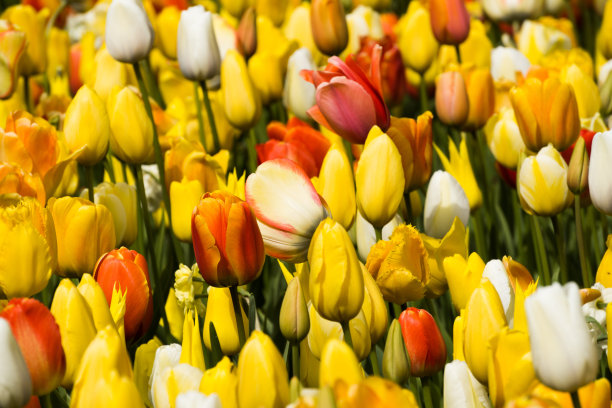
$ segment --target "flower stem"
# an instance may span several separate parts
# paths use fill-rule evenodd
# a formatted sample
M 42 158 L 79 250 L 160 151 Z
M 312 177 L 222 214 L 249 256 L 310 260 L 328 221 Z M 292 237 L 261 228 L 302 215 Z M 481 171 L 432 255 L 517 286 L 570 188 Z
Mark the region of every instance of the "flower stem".
M 581 408 L 581 405 L 577 390 L 572 392 L 570 393 L 574 408 Z
M 456 44 L 455 47 L 456 52 L 457 56 L 457 61 L 460 65 L 461 63 L 461 57 L 460 48 L 459 44 Z
M 566 283 L 568 279 L 567 261 L 565 243 L 564 235 L 562 227 L 559 220 L 559 216 L 555 214 L 552 218 L 556 241 L 558 253 L 560 269 L 560 275 L 561 283 Z
M 433 404 L 431 392 L 431 379 L 427 377 L 422 379 L 423 406 L 426 408 L 433 408 Z
M 144 78 L 148 87 L 151 91 L 151 95 L 152 97 L 162 110 L 166 110 L 166 104 L 154 78 L 151 68 L 150 63 L 148 58 L 144 58 L 141 62 L 143 70 Z
M 347 344 L 352 348 L 353 348 L 353 344 L 350 332 L 349 323 L 350 322 L 342 322 L 341 324 L 344 335 L 344 339 Z
M 95 203 L 94 191 L 93 182 L 93 167 L 91 166 L 84 166 L 85 168 L 86 180 L 88 192 L 89 200 L 93 203 Z
M 242 348 L 246 340 L 243 318 L 242 317 L 242 310 L 238 293 L 236 286 L 230 286 L 229 288 L 234 312 L 236 319 L 240 348 Z
M 137 180 L 137 193 L 140 204 L 147 237 L 147 246 L 151 261 L 149 264 L 152 269 L 152 274 L 155 278 L 156 284 L 159 280 L 159 278 L 154 246 L 154 240 L 153 229 L 151 223 L 150 215 L 148 209 L 148 205 L 145 192 L 142 168 L 141 164 L 136 166 Z
M 254 128 L 251 128 L 249 131 L 247 143 L 248 147 L 248 164 L 247 166 L 249 173 L 254 173 L 257 168 L 257 164 L 256 141 L 256 136 Z
M 199 84 L 196 82 L 194 82 L 194 97 L 196 106 L 196 110 L 198 123 L 199 136 L 201 144 L 205 151 L 210 152 L 210 150 L 206 144 L 204 128 L 204 124 L 202 112 L 201 102 L 199 98 Z
M 427 111 L 428 107 L 427 87 L 424 74 L 421 75 L 420 88 L 420 95 L 421 111 L 423 112 Z
M 380 376 L 380 372 L 378 358 L 375 345 L 374 344 L 371 351 L 369 356 L 373 371 L 373 375 L 378 376 Z
M 381 240 L 382 240 L 382 229 L 380 228 L 375 228 L 376 243 L 377 242 Z
M 296 343 L 292 344 L 292 364 L 293 376 L 298 378 L 299 380 L 300 376 L 300 368 L 299 347 L 299 343 Z
M 534 242 L 536 246 L 536 255 L 540 260 L 541 269 L 539 272 L 542 277 L 544 286 L 550 285 L 551 281 L 550 271 L 547 257 L 546 255 L 544 243 L 540 227 L 539 222 L 536 215 L 532 214 L 530 218 L 532 225 L 532 233 L 534 236 Z
M 204 97 L 204 102 L 207 113 L 212 135 L 213 139 L 214 146 L 214 150 L 211 154 L 217 153 L 221 148 L 218 134 L 214 116 L 211 105 L 208 93 L 207 86 L 205 81 L 200 81 L 200 85 L 202 89 Z
M 588 270 L 586 255 L 584 239 L 584 233 L 582 223 L 582 218 L 580 204 L 580 196 L 576 195 L 574 199 L 574 210 L 576 230 L 577 243 L 579 254 L 581 269 L 583 287 L 587 287 L 587 288 L 591 286 L 591 274 L 589 268 Z
M 478 210 L 471 218 L 473 224 L 474 230 L 474 234 L 477 251 L 480 254 L 487 254 L 487 250 L 486 245 L 483 234 L 482 223 L 482 212 L 484 208 Z

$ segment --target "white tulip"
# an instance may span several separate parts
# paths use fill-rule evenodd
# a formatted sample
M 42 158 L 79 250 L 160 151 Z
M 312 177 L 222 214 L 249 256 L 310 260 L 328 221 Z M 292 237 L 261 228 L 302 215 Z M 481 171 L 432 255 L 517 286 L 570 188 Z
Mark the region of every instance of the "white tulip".
M 212 20 L 212 14 L 204 9 L 201 5 L 197 5 L 182 11 L 178 27 L 177 40 L 177 55 L 180 69 L 185 78 L 195 81 L 202 81 L 213 78 L 220 73 L 220 68 L 221 60 Z
M 514 312 L 515 294 L 513 289 L 505 267 L 500 259 L 495 259 L 488 262 L 485 266 L 482 277 L 484 279 L 488 279 L 493 285 L 501 301 L 505 314 L 508 325 L 512 326 Z
M 301 120 L 310 120 L 307 112 L 315 103 L 315 86 L 300 76 L 301 70 L 314 70 L 316 69 L 311 52 L 306 48 L 300 48 L 291 55 L 288 62 L 283 93 L 283 105 Z
M 525 300 L 525 306 L 533 364 L 538 378 L 545 386 L 561 391 L 572 392 L 596 379 L 599 369 L 599 352 L 595 342 L 590 334 L 581 308 L 582 304 L 577 283 L 570 282 L 562 287 L 558 282 L 550 286 L 540 288 Z
M 361 214 L 358 209 L 355 224 L 355 229 L 358 252 L 360 260 L 365 263 L 371 248 L 376 242 L 376 233 L 374 228 Z M 382 240 L 389 240 L 389 238 L 396 227 L 404 222 L 402 218 L 399 214 L 396 214 L 393 219 L 382 228 Z
M 445 408 L 491 408 L 492 406 L 488 396 L 486 388 L 474 377 L 465 361 L 456 360 L 446 364 L 444 370 L 444 377 L 443 396 Z
M 215 392 L 207 396 L 198 391 L 194 390 L 191 390 L 177 395 L 176 399 L 175 408 L 222 408 L 221 401 L 219 397 Z
M 155 401 L 154 395 L 163 373 L 168 369 L 170 369 L 178 365 L 180 360 L 180 356 L 182 349 L 181 345 L 177 344 L 172 344 L 159 347 L 156 351 L 155 357 L 150 377 L 149 378 L 149 397 L 151 401 Z
M 531 64 L 525 55 L 515 48 L 499 46 L 491 50 L 491 75 L 495 81 L 506 80 L 516 83 L 516 71 L 521 72 L 525 77 L 531 65 Z
M 572 42 L 568 35 L 557 29 L 543 24 L 527 20 L 523 24 L 517 37 L 516 42 L 519 50 L 529 59 L 531 63 L 536 64 L 540 63 L 541 58 L 546 55 L 555 50 L 568 50 L 572 48 Z
M 108 51 L 115 60 L 126 63 L 135 63 L 145 58 L 149 53 L 153 46 L 154 40 L 154 32 L 141 0 L 113 0 L 108 9 L 106 20 L 106 44 Z
M 32 384 L 28 368 L 25 361 L 18 344 L 13 335 L 9 323 L 4 319 L 0 317 L 0 407 L 6 408 L 21 407 L 27 404 L 32 394 Z
M 441 170 L 437 170 L 431 177 L 427 191 L 424 207 L 424 225 L 426 234 L 435 238 L 442 238 L 450 229 L 454 221 L 455 217 L 459 217 L 462 223 L 467 226 L 469 220 L 470 210 L 469 201 L 464 191 L 461 186 L 451 174 Z
M 544 0 L 512 0 L 508 1 L 490 0 L 482 0 L 482 6 L 486 14 L 492 19 L 497 21 L 501 20 L 506 21 L 517 20 L 521 20 L 528 17 L 537 17 L 542 13 L 544 6 Z
M 612 131 L 606 131 L 608 132 L 598 133 L 593 137 L 588 176 L 588 182 L 591 200 L 594 206 L 600 211 L 608 215 L 612 215 L 612 180 L 609 176 L 612 171 Z

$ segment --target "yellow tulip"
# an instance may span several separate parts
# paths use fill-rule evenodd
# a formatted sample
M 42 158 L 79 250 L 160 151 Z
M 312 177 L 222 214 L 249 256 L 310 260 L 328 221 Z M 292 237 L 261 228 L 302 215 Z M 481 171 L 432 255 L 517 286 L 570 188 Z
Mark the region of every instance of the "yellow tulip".
M 105 157 L 108 147 L 110 136 L 110 124 L 108 115 L 103 101 L 93 90 L 84 84 L 79 90 L 71 102 L 66 111 L 63 128 L 67 144 L 72 152 L 82 149 L 85 149 L 75 158 L 81 165 L 92 166 L 98 163 Z
M 258 16 L 264 16 L 270 19 L 276 26 L 280 26 L 285 18 L 288 2 L 288 0 L 256 0 L 252 3 L 254 3 L 256 11 Z
M 2 34 L 3 42 L 0 52 L 1 69 L 0 74 L 2 75 L 3 81 L 0 91 L 0 99 L 7 100 L 0 103 L 0 124 L 4 124 L 9 113 L 15 110 L 25 110 L 23 95 L 14 92 L 19 88 L 19 63 L 27 45 L 27 41 L 25 37 L 25 33 L 17 29 L 6 20 L 0 20 L 0 33 Z M 15 104 L 23 106 L 10 106 Z
M 591 76 L 581 70 L 577 65 L 574 64 L 563 68 L 560 75 L 561 80 L 571 85 L 574 91 L 578 107 L 579 117 L 582 118 L 589 118 L 599 112 L 601 106 L 600 101 L 600 97 L 598 88 Z
M 310 267 L 309 290 L 309 295 L 314 307 L 320 315 L 329 320 L 340 322 L 347 322 L 358 314 L 363 303 L 364 291 L 363 275 L 354 247 L 346 230 L 338 223 L 328 218 L 319 224 L 313 235 L 308 252 L 308 258 Z
M 557 50 L 571 49 L 572 42 L 569 36 L 559 29 L 538 22 L 527 20 L 522 26 L 516 37 L 516 41 L 518 48 L 529 60 L 533 64 L 539 64 L 542 59 L 547 55 Z
M 221 67 L 221 80 L 225 111 L 226 117 L 232 125 L 242 130 L 246 130 L 253 126 L 257 121 L 261 113 L 261 103 L 257 92 L 249 76 L 246 63 L 243 57 L 235 50 L 229 50 L 223 60 Z
M 320 363 L 318 358 L 310 350 L 308 338 L 303 340 L 300 344 L 299 355 L 300 353 L 300 375 L 299 377 L 302 384 L 307 387 L 318 387 L 319 381 L 319 371 Z
M 184 308 L 178 304 L 175 288 L 171 287 L 165 304 L 165 311 L 168 318 L 169 330 L 173 337 L 177 339 L 178 341 L 182 341 L 182 337 L 184 320 Z M 163 320 L 160 319 L 160 325 L 164 326 L 163 325 Z
M 597 36 L 597 47 L 601 52 L 606 59 L 612 58 L 612 7 L 611 3 L 606 2 L 603 15 L 603 20 L 600 27 L 600 30 Z
M 487 122 L 484 129 L 488 146 L 495 159 L 504 166 L 511 169 L 516 169 L 519 159 L 520 152 L 526 149 L 525 143 L 524 143 L 515 117 L 514 110 L 508 107 L 502 107 L 500 110 L 492 115 Z
M 433 62 L 437 54 L 439 44 L 435 38 L 431 27 L 429 10 L 419 2 L 411 2 L 406 13 L 398 23 L 397 27 L 398 33 L 398 45 L 400 49 L 405 66 L 423 75 Z
M 394 217 L 402 200 L 405 184 L 405 180 L 401 156 L 393 140 L 375 125 L 370 131 L 366 140 L 363 152 L 360 157 L 355 177 L 356 181 L 357 203 L 360 212 L 375 228 L 380 229 Z
M 221 0 L 220 2 L 222 9 L 228 12 L 232 16 L 238 20 L 242 15 L 251 2 L 250 0 Z
M 376 376 L 371 376 L 355 384 L 350 385 L 341 380 L 336 382 L 334 389 L 334 395 L 338 406 L 348 406 L 352 407 L 359 406 L 393 407 L 400 408 L 418 408 L 417 400 L 412 392 L 392 382 Z
M 459 316 L 456 317 L 453 323 L 453 360 L 465 361 L 464 348 L 465 322 L 465 309 L 461 309 Z
M 63 276 L 80 276 L 84 273 L 91 273 L 99 257 L 115 247 L 116 241 L 113 221 L 111 212 L 104 206 L 99 204 L 94 204 L 84 199 L 72 197 L 64 197 L 57 199 L 53 198 L 49 200 L 48 207 L 53 216 L 54 224 L 58 240 L 58 275 Z
M 173 59 L 177 59 L 177 33 L 181 13 L 177 7 L 171 6 L 167 6 L 162 9 L 157 16 L 157 33 L 156 37 L 159 41 L 160 48 L 167 58 Z
M 139 346 L 136 351 L 134 361 L 134 381 L 137 387 L 141 397 L 145 404 L 150 407 L 152 405 L 149 394 L 149 382 L 157 349 L 162 345 L 161 341 L 156 337 Z
M 279 325 L 282 336 L 293 344 L 297 344 L 303 340 L 307 335 L 310 329 L 310 323 L 307 306 L 303 293 L 303 290 L 299 278 L 293 277 L 289 282 L 280 308 Z
M 304 1 L 292 11 L 285 21 L 283 31 L 286 38 L 297 42 L 300 47 L 307 48 L 311 54 L 316 66 L 320 66 L 325 64 L 326 58 L 318 49 L 315 43 L 311 27 L 310 3 Z
M 111 300 L 109 308 L 113 321 L 115 327 L 119 335 L 125 344 L 125 316 L 126 312 L 127 292 L 122 291 L 119 285 L 115 284 L 113 288 Z
M 484 126 L 491 115 L 493 114 L 495 106 L 495 90 L 492 76 L 488 68 L 473 68 L 462 71 L 466 85 L 469 102 L 469 112 L 464 127 L 471 130 L 478 129 Z
M 2 18 L 6 19 L 16 26 L 16 28 L 25 33 L 26 39 L 28 44 L 19 64 L 19 71 L 21 75 L 29 76 L 43 73 L 46 67 L 46 44 L 45 31 L 47 19 L 49 16 L 49 9 L 45 8 L 37 12 L 32 6 L 19 4 L 6 9 L 2 15 Z
M 205 371 L 200 382 L 199 391 L 205 395 L 209 395 L 215 393 L 220 397 L 222 408 L 238 408 L 236 394 L 238 379 L 234 365 L 226 355 L 215 367 Z
M 90 273 L 84 273 L 77 287 L 79 292 L 88 305 L 92 315 L 95 328 L 99 332 L 107 326 L 110 325 L 114 326 L 114 321 L 107 301 L 104 293 L 102 289 L 94 279 Z
M 608 236 L 606 242 L 606 250 L 601 260 L 596 273 L 595 281 L 601 284 L 607 288 L 612 288 L 612 234 Z
M 371 343 L 375 345 L 384 335 L 386 333 L 388 321 L 388 310 L 381 292 L 374 279 L 362 264 L 362 269 L 364 280 L 366 294 L 364 297 L 364 302 L 362 308 L 370 331 Z
M 283 359 L 270 337 L 259 331 L 253 331 L 245 344 L 239 355 L 237 372 L 238 382 L 237 388 L 238 404 L 241 408 L 270 407 L 276 408 L 285 407 L 289 402 L 289 391 L 287 370 Z
M 468 197 L 471 211 L 474 211 L 482 205 L 482 194 L 474 175 L 467 148 L 465 136 L 462 136 L 458 151 L 454 142 L 449 137 L 449 155 L 448 159 L 441 150 L 435 144 L 434 147 L 443 165 L 444 169 L 454 177 L 459 183 Z
M 106 48 L 102 48 L 96 53 L 91 65 L 91 69 L 89 77 L 85 77 L 85 83 L 94 89 L 103 100 L 108 102 L 108 99 L 115 87 L 124 88 L 128 83 L 129 67 L 125 64 L 119 62 L 110 55 Z
M 127 163 L 134 164 L 139 164 L 152 163 L 154 159 L 153 138 L 153 129 L 149 118 L 146 113 L 143 102 L 140 98 L 132 89 L 126 87 L 118 91 L 114 91 L 109 95 L 107 103 L 111 129 L 110 146 L 113 153 L 120 159 Z
M 334 386 L 339 381 L 343 381 L 349 385 L 359 383 L 363 378 L 363 371 L 352 349 L 345 343 L 336 339 L 330 339 L 325 345 L 322 352 L 320 361 L 321 361 L 319 377 L 319 387 L 327 386 Z
M 179 362 L 182 363 L 188 364 L 203 371 L 205 370 L 204 356 L 202 346 L 198 318 L 198 313 L 195 313 L 191 310 L 185 314 L 185 321 L 183 327 L 182 349 Z
M 347 46 L 349 32 L 342 2 L 339 0 L 331 0 L 327 1 L 319 0 L 311 1 L 310 12 L 311 31 L 317 48 L 323 53 L 330 56 L 339 54 Z
M 443 262 L 444 270 L 447 280 L 453 304 L 458 311 L 465 308 L 472 293 L 479 285 L 485 265 L 478 253 L 472 252 L 466 261 L 463 255 L 457 254 L 444 258 Z
M 245 200 L 245 187 L 246 171 L 243 171 L 242 176 L 238 177 L 235 167 L 232 172 L 227 175 L 227 181 L 218 176 L 219 189 L 227 191 L 238 197 L 242 200 Z
M 339 222 L 347 231 L 353 223 L 356 211 L 356 203 L 353 172 L 349 161 L 343 150 L 336 146 L 332 145 L 325 156 L 319 174 L 319 182 L 316 188 L 328 205 L 333 218 Z
M 62 346 L 65 352 L 66 358 L 66 370 L 61 385 L 65 387 L 69 387 L 74 383 L 77 378 L 77 373 L 82 357 L 91 341 L 96 337 L 96 329 L 91 311 L 86 301 L 70 279 L 63 279 L 55 291 L 50 310 L 56 321 L 60 329 Z
M 68 72 L 70 41 L 69 35 L 67 31 L 56 27 L 52 27 L 49 34 L 46 52 L 47 64 L 46 71 L 49 79 L 55 79 L 59 73 L 65 76 Z
M 230 295 L 229 288 L 222 288 L 210 287 L 208 290 L 208 300 L 203 332 L 203 337 L 204 343 L 208 349 L 212 349 L 211 345 L 210 328 L 211 323 L 214 325 L 222 351 L 224 355 L 232 355 L 237 353 L 240 349 L 237 324 L 235 314 Z M 241 305 L 242 318 L 244 325 L 244 331 L 248 334 L 248 319 Z
M 410 361 L 402 334 L 400 325 L 398 320 L 394 319 L 390 324 L 384 349 L 382 365 L 383 376 L 399 384 L 405 383 L 408 379 L 410 375 Z
M 191 216 L 201 197 L 205 192 L 199 180 L 188 180 L 184 178 L 181 182 L 172 181 L 170 185 L 170 192 L 172 227 L 173 232 L 178 239 L 185 242 L 191 242 Z
M 19 196 L 0 195 L 0 245 L 3 249 L 0 259 L 0 297 L 12 298 L 32 296 L 45 288 L 52 274 L 57 267 L 57 247 L 56 234 L 51 212 L 43 207 L 36 198 L 28 197 L 18 198 Z
M 493 48 L 492 44 L 487 34 L 486 28 L 480 20 L 472 18 L 470 22 L 470 31 L 466 40 L 459 45 L 462 63 L 482 68 L 489 68 L 491 61 L 490 55 Z

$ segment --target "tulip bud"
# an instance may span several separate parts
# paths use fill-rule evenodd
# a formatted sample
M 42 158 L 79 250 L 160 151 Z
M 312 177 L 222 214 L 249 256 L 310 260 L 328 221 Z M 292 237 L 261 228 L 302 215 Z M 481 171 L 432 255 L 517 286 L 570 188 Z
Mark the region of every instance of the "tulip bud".
M 343 381 L 348 385 L 352 385 L 360 382 L 363 378 L 363 371 L 352 349 L 346 343 L 336 339 L 329 339 L 325 345 L 322 351 L 320 362 L 321 362 L 319 376 L 319 387 L 327 386 L 334 386 L 338 380 Z
M 191 217 L 194 209 L 198 204 L 201 197 L 204 193 L 203 187 L 199 180 L 187 180 L 185 177 L 181 182 L 173 181 L 170 185 L 171 217 L 171 224 L 174 235 L 180 240 L 184 242 L 191 242 L 192 238 L 191 225 Z
M 0 20 L 0 34 L 2 37 L 3 47 L 0 49 L 1 73 L 4 79 L 0 87 L 0 99 L 6 99 L 12 96 L 18 84 L 18 69 L 20 60 L 26 48 L 26 34 L 16 29 L 9 23 L 5 20 Z
M 373 278 L 365 267 L 361 264 L 364 281 L 365 294 L 362 309 L 369 329 L 371 344 L 374 345 L 384 336 L 387 330 L 388 320 L 388 312 L 386 304 L 380 289 Z
M 588 184 L 589 157 L 586 150 L 584 138 L 579 137 L 574 146 L 568 168 L 567 181 L 568 186 L 571 192 L 575 194 L 579 194 L 587 188 Z
M 594 136 L 592 144 L 588 175 L 588 179 L 589 191 L 592 203 L 598 210 L 606 214 L 612 214 L 612 200 L 609 198 L 612 197 L 612 184 L 609 178 L 605 176 L 612 165 L 610 158 L 610 147 L 612 144 L 612 131 L 606 131 L 608 132 L 598 133 Z
M 463 42 L 468 36 L 470 29 L 470 17 L 467 11 L 464 0 L 434 0 L 430 2 L 429 7 L 431 25 L 434 35 L 440 44 L 444 44 L 457 45 Z
M 347 231 L 351 226 L 355 217 L 356 207 L 356 203 L 353 173 L 351 165 L 344 152 L 338 147 L 332 146 L 328 151 L 322 164 L 319 174 L 319 178 L 318 189 L 325 200 L 329 207 L 333 218 L 339 222 Z
M 238 45 L 238 48 L 244 57 L 248 59 L 257 51 L 257 37 L 256 22 L 257 18 L 255 9 L 253 7 L 249 7 L 243 14 L 240 20 L 236 33 Z
M 236 395 L 238 379 L 236 373 L 235 367 L 228 357 L 224 356 L 217 364 L 214 368 L 209 369 L 205 371 L 200 382 L 199 391 L 205 395 L 209 395 L 216 393 L 220 398 L 223 407 L 237 407 L 237 395 Z
M 440 75 L 437 80 L 435 97 L 436 105 L 436 111 L 441 121 L 448 126 L 460 126 L 465 122 L 468 116 L 469 108 L 469 101 L 465 82 L 462 75 L 456 71 L 448 71 Z
M 448 408 L 465 408 L 469 407 L 476 408 L 490 408 L 491 404 L 487 393 L 487 389 L 474 377 L 465 361 L 455 360 L 445 365 L 444 371 L 444 385 L 443 394 L 444 406 Z
M 446 172 L 439 170 L 432 175 L 427 191 L 424 207 L 424 225 L 427 235 L 437 238 L 442 238 L 449 230 L 454 221 L 455 217 L 459 217 L 464 226 L 468 224 L 470 208 L 468 199 L 462 187 L 453 176 Z
M 297 50 L 288 58 L 287 69 L 283 91 L 283 105 L 301 120 L 309 120 L 307 112 L 316 102 L 315 97 L 315 88 L 299 74 L 303 70 L 316 70 L 312 54 L 308 49 L 303 47 Z
M 495 89 L 492 77 L 488 68 L 475 68 L 463 73 L 469 101 L 469 113 L 466 121 L 464 127 L 471 130 L 479 129 L 484 126 L 489 118 L 493 114 L 495 107 Z
M 388 379 L 393 381 L 398 384 L 404 384 L 408 379 L 410 375 L 410 365 L 411 363 L 407 353 L 405 344 L 403 339 L 400 325 L 397 319 L 394 319 L 391 324 L 388 331 L 383 356 L 382 369 L 383 367 L 383 376 Z
M 246 342 L 239 355 L 237 372 L 238 380 L 237 394 L 238 398 L 238 404 L 241 408 L 270 407 L 285 407 L 289 402 L 289 390 L 287 370 L 283 359 L 270 337 L 259 331 L 254 331 Z
M 341 0 L 315 0 L 311 2 L 310 11 L 311 28 L 315 44 L 322 53 L 330 56 L 340 54 L 348 44 L 348 28 Z
M 2 391 L 0 394 L 0 406 L 5 407 L 21 407 L 27 404 L 32 394 L 32 383 L 26 361 L 12 332 L 9 323 L 4 318 L 0 318 L 0 350 L 2 357 L 2 365 L 0 365 L 0 388 Z
M 212 14 L 204 9 L 201 5 L 197 5 L 181 12 L 180 20 L 178 25 L 177 44 L 177 51 L 179 66 L 184 77 L 193 81 L 203 81 L 211 79 L 220 73 L 221 59 L 213 27 L 212 18 Z
M 34 395 L 41 395 L 47 394 L 58 386 L 63 378 L 66 367 L 66 361 L 61 342 L 60 330 L 53 316 L 45 306 L 35 299 L 21 298 L 19 299 L 12 299 L 2 311 L 0 317 L 6 319 L 9 323 L 29 370 Z
M 272 52 L 266 51 L 259 51 L 248 60 L 248 71 L 253 84 L 256 89 L 262 103 L 267 105 L 281 98 L 283 91 L 283 86 L 284 72 L 287 62 L 286 58 L 280 58 Z
M 147 57 L 154 44 L 154 31 L 144 8 L 141 0 L 113 0 L 108 8 L 106 18 L 105 41 L 108 50 L 115 60 L 126 63 L 135 63 Z
M 158 34 L 159 48 L 167 58 L 174 60 L 177 58 L 177 50 L 178 46 L 177 41 L 180 17 L 181 17 L 182 13 L 177 7 L 171 5 L 163 8 L 157 16 L 156 23 Z M 203 40 L 206 37 L 202 36 Z
M 208 292 L 208 300 L 203 331 L 203 337 L 204 343 L 208 349 L 212 349 L 211 342 L 210 327 L 211 323 L 214 325 L 219 341 L 221 349 L 224 355 L 232 355 L 237 353 L 240 349 L 238 333 L 238 327 L 229 288 L 224 287 L 220 288 L 213 287 L 209 287 Z M 241 304 L 239 301 L 244 327 L 244 332 L 248 334 L 249 322 Z
M 198 315 L 199 314 L 192 309 L 185 314 L 185 318 L 183 326 L 182 347 L 179 363 L 183 363 L 188 364 L 201 370 L 205 370 L 204 354 L 203 353 Z
M 109 308 L 109 304 L 106 299 L 105 295 L 101 288 L 91 275 L 85 272 L 82 276 L 77 288 L 87 303 L 92 314 L 94 324 L 97 331 L 104 329 L 108 325 L 114 325 L 113 317 Z
M 46 45 L 47 43 L 45 35 L 46 26 L 49 15 L 49 9 L 44 8 L 38 11 L 30 5 L 22 4 L 18 4 L 6 9 L 1 16 L 23 32 L 27 41 L 27 46 L 19 62 L 19 75 L 30 76 L 43 73 L 47 64 L 46 57 Z M 6 39 L 2 37 L 3 46 Z M 12 43 L 6 42 L 7 47 Z
M 430 13 L 421 3 L 415 2 L 411 2 L 406 13 L 404 25 L 400 29 L 398 43 L 405 66 L 423 75 L 433 62 L 437 55 L 439 46 L 434 35 L 430 21 Z M 454 16 L 453 19 L 458 17 Z
M 246 130 L 253 126 L 258 120 L 261 113 L 261 102 L 248 73 L 247 65 L 243 56 L 235 50 L 229 50 L 226 54 L 221 65 L 221 80 L 225 111 L 226 117 L 233 126 L 242 130 Z
M 293 278 L 289 283 L 281 305 L 279 323 L 281 332 L 285 338 L 293 344 L 300 343 L 307 335 L 310 328 L 310 324 L 307 307 L 304 297 L 301 285 L 298 278 Z
M 430 376 L 442 369 L 446 361 L 446 346 L 439 329 L 432 315 L 424 309 L 419 309 L 411 307 L 403 311 L 400 315 L 399 322 L 406 347 L 410 360 L 410 375 L 419 377 Z

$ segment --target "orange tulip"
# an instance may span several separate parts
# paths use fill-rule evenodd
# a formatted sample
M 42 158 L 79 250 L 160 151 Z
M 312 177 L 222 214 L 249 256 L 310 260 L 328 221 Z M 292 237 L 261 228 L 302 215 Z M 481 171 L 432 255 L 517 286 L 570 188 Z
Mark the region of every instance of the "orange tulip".
M 467 11 L 464 0 L 431 0 L 429 3 L 431 24 L 434 35 L 441 44 L 457 45 L 463 42 L 468 36 L 470 29 L 470 17 Z
M 136 251 L 121 247 L 105 254 L 99 259 L 94 270 L 94 278 L 102 289 L 110 306 L 114 287 L 121 291 L 126 298 L 126 310 L 124 318 L 124 322 L 126 339 L 136 340 L 145 333 L 151 324 L 153 311 L 153 299 L 146 259 Z
M 402 333 L 411 364 L 410 372 L 412 376 L 422 377 L 432 375 L 443 368 L 446 362 L 446 345 L 438 327 L 432 315 L 424 309 L 419 309 L 411 307 L 401 313 L 399 319 Z
M 466 84 L 469 102 L 469 112 L 464 127 L 470 130 L 478 129 L 484 126 L 491 115 L 493 114 L 495 106 L 495 89 L 492 77 L 488 68 L 474 68 L 463 72 L 463 76 Z
M 22 196 L 28 196 L 36 198 L 40 203 L 44 205 L 46 201 L 46 195 L 42 181 L 38 175 L 33 175 L 25 171 L 20 167 L 14 164 L 0 163 L 0 194 L 16 193 Z
M 327 55 L 336 55 L 340 54 L 348 44 L 348 26 L 346 20 L 342 3 L 340 0 L 312 0 L 310 8 L 310 12 L 311 28 L 314 41 L 318 49 L 323 53 Z
M 255 280 L 261 272 L 265 257 L 263 241 L 255 216 L 248 204 L 230 193 L 225 191 L 217 191 L 210 193 L 205 193 L 194 210 L 191 218 L 193 244 L 196 260 L 205 281 L 211 286 L 220 287 L 243 285 Z

